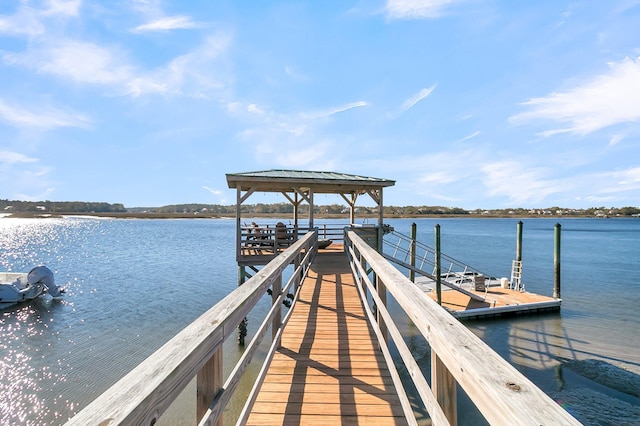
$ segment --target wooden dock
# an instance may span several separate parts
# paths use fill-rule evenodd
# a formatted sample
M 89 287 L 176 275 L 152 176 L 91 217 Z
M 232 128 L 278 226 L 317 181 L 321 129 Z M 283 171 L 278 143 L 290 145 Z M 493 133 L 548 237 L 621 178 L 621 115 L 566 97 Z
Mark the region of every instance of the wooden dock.
M 550 297 L 527 292 L 522 292 L 503 288 L 499 286 L 487 287 L 487 291 L 476 291 L 472 289 L 466 289 L 466 291 L 474 294 L 478 297 L 475 299 L 464 293 L 452 289 L 442 290 L 442 305 L 455 317 L 461 319 L 477 319 L 496 316 L 519 314 L 527 314 L 559 310 L 561 305 L 561 300 Z M 435 290 L 426 293 L 431 299 L 438 300 Z M 481 298 L 485 300 L 477 300 Z
M 282 336 L 281 344 L 274 357 L 247 422 L 250 425 L 296 425 L 300 424 L 323 425 L 339 424 L 400 425 L 407 424 L 401 405 L 375 335 L 366 318 L 347 259 L 342 250 L 342 245 L 334 245 L 327 250 L 319 251 L 301 288 L 300 295 Z

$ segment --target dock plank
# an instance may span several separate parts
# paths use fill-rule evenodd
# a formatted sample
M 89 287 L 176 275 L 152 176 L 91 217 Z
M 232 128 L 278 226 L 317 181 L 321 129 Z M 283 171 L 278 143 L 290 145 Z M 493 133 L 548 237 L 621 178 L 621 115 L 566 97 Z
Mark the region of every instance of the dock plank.
M 338 250 L 334 252 L 319 252 L 301 288 L 300 298 L 283 333 L 280 347 L 275 354 L 247 421 L 248 425 L 283 425 L 294 424 L 323 425 L 332 424 L 407 425 L 390 373 L 379 348 L 375 334 L 368 323 L 346 257 Z

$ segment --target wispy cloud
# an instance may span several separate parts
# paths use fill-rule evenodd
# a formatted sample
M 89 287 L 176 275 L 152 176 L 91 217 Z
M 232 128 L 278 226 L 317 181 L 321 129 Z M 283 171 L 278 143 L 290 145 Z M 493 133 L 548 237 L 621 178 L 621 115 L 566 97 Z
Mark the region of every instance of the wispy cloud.
M 402 113 L 414 107 L 418 103 L 427 97 L 432 93 L 436 86 L 435 84 L 429 88 L 423 88 L 417 93 L 411 97 L 404 101 L 400 108 L 400 112 Z
M 211 188 L 207 186 L 203 186 L 202 188 L 214 195 L 221 195 L 222 193 L 222 191 Z
M 160 32 L 181 29 L 192 29 L 199 28 L 203 25 L 193 21 L 190 17 L 179 15 L 177 16 L 168 16 L 160 18 L 146 24 L 144 24 L 136 27 L 131 31 L 136 33 L 153 32 Z
M 531 99 L 523 104 L 531 110 L 509 118 L 512 123 L 519 123 L 537 120 L 548 120 L 563 123 L 564 127 L 543 131 L 542 136 L 550 136 L 561 133 L 570 133 L 585 135 L 616 124 L 640 121 L 640 58 L 635 60 L 627 58 L 621 62 L 609 64 L 609 71 L 594 77 L 583 84 L 564 92 L 556 92 L 544 97 Z
M 368 103 L 364 101 L 357 101 L 322 110 L 307 112 L 300 113 L 300 117 L 304 119 L 320 119 L 329 117 L 355 108 L 359 108 L 364 107 L 368 105 Z
M 506 196 L 510 202 L 516 205 L 539 204 L 549 196 L 556 193 L 561 192 L 560 185 L 556 182 L 548 178 L 549 174 L 548 170 L 542 168 L 528 167 L 524 164 L 513 160 L 505 160 L 486 164 L 481 169 L 484 174 L 483 182 L 490 196 Z
M 438 18 L 444 15 L 447 9 L 460 0 L 388 0 L 384 10 L 388 19 L 429 19 Z
M 38 36 L 46 33 L 46 23 L 48 19 L 60 17 L 73 17 L 78 16 L 82 1 L 80 0 L 49 0 L 46 4 L 47 8 L 39 9 L 23 1 L 13 15 L 0 15 L 0 33 L 5 33 L 15 35 Z
M 59 15 L 74 16 L 78 16 L 80 8 L 82 4 L 82 0 L 50 0 L 46 3 L 48 4 L 48 8 L 43 11 L 43 14 L 48 15 Z
M 455 142 L 463 142 L 474 138 L 480 135 L 482 133 L 479 131 L 478 131 L 473 132 L 473 133 L 462 138 Z
M 102 46 L 94 43 L 69 39 L 59 39 L 54 42 L 39 44 L 22 53 L 0 52 L 0 57 L 6 64 L 26 67 L 42 74 L 47 74 L 66 79 L 76 83 L 111 87 L 117 95 L 129 95 L 135 97 L 150 93 L 195 96 L 201 97 L 203 92 L 223 87 L 221 76 L 215 73 L 213 64 L 227 49 L 231 40 L 227 34 L 219 33 L 209 37 L 191 51 L 172 59 L 166 66 L 153 70 L 142 70 L 126 61 L 128 54 L 117 46 Z
M 39 161 L 35 158 L 27 156 L 21 153 L 14 152 L 8 151 L 0 151 L 0 164 L 5 164 L 13 165 L 11 164 L 31 163 Z
M 81 114 L 67 112 L 51 107 L 41 107 L 36 110 L 30 110 L 18 105 L 11 105 L 0 99 L 0 119 L 1 119 L 17 127 L 26 127 L 46 129 L 48 130 L 60 127 L 78 127 L 85 128 L 89 126 L 91 122 L 87 117 Z
M 106 48 L 93 43 L 68 39 L 57 39 L 54 43 L 41 45 L 21 53 L 3 52 L 2 59 L 8 64 L 25 66 L 40 73 L 53 75 L 66 78 L 79 83 L 102 84 L 117 84 L 132 78 L 133 68 L 125 63 L 122 59 L 127 56 L 116 48 Z

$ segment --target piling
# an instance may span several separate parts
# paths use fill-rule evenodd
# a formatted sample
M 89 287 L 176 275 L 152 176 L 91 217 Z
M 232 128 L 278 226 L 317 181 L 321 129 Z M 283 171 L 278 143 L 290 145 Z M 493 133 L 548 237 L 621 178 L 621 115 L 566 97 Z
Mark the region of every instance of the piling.
M 522 247 L 523 227 L 523 223 L 524 222 L 520 221 L 517 224 L 517 231 L 516 252 L 516 261 L 522 261 Z
M 435 235 L 435 270 L 437 304 L 442 304 L 441 275 L 441 261 L 440 238 L 440 225 L 436 224 L 434 229 Z
M 410 237 L 410 245 L 409 249 L 410 253 L 409 252 L 410 258 L 410 264 L 412 267 L 409 272 L 409 277 L 410 281 L 415 282 L 415 270 L 412 268 L 415 268 L 416 254 L 416 246 L 417 230 L 417 226 L 415 222 L 411 224 Z
M 554 230 L 554 282 L 553 297 L 557 299 L 561 299 L 561 282 L 560 278 L 561 274 L 561 263 L 560 259 L 561 245 L 561 223 L 556 223 Z

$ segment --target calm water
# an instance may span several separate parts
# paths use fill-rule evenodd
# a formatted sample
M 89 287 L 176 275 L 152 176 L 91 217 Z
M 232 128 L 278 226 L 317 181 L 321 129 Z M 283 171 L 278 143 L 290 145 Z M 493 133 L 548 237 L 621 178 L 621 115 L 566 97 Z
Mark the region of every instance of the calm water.
M 0 424 L 61 424 L 233 289 L 237 285 L 234 245 L 234 220 L 117 220 L 84 218 L 36 219 L 0 219 L 0 224 L 0 270 L 27 271 L 36 264 L 46 264 L 54 271 L 57 283 L 68 287 L 64 300 L 52 301 L 48 296 L 14 309 L 0 311 Z M 632 392 L 640 387 L 637 378 L 640 373 L 640 320 L 637 307 L 640 303 L 640 219 L 562 219 L 562 314 L 468 323 L 469 328 L 586 424 L 640 424 L 640 400 Z M 443 252 L 493 276 L 508 276 L 515 253 L 516 220 L 502 219 L 389 220 L 398 231 L 408 234 L 412 221 L 418 224 L 419 239 L 431 245 L 434 225 L 440 223 Z M 553 228 L 558 219 L 524 219 L 523 280 L 528 291 L 551 295 L 553 278 Z M 622 372 L 631 382 L 632 391 L 615 389 L 577 371 L 583 362 L 601 361 L 596 368 L 614 374 Z M 604 401 L 616 413 L 611 422 L 601 413 L 597 422 L 583 406 L 585 401 Z M 238 354 L 232 341 L 224 354 L 231 360 Z M 476 423 L 473 411 L 466 417 L 462 415 L 461 424 Z M 428 348 L 416 342 L 415 353 L 423 352 L 428 361 Z

